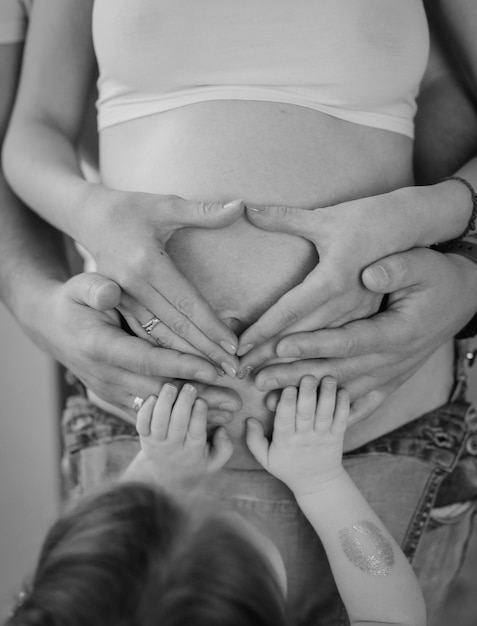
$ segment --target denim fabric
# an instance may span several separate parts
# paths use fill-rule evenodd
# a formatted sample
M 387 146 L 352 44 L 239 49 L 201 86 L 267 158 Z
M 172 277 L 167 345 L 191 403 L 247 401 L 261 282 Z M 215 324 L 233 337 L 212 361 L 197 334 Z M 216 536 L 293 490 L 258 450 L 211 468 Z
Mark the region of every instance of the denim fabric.
M 345 455 L 344 465 L 354 481 L 413 563 L 422 586 L 431 615 L 435 614 L 443 593 L 454 576 L 463 557 L 470 528 L 471 508 L 457 519 L 445 524 L 433 519 L 433 509 L 439 489 L 444 479 L 453 472 L 472 435 L 469 423 L 475 423 L 475 409 L 459 398 L 418 419 Z M 297 506 L 292 494 L 283 484 L 264 471 L 250 470 L 223 470 L 211 479 L 208 485 L 210 493 L 236 510 L 263 529 L 277 545 L 283 555 L 288 575 L 288 597 L 294 621 L 298 626 L 335 626 L 348 624 L 321 542 Z M 63 421 L 65 453 L 63 467 L 67 488 L 72 496 L 88 492 L 117 478 L 139 450 L 137 435 L 133 426 L 91 404 L 83 397 L 69 398 Z M 454 501 L 462 500 L 462 494 L 456 492 Z

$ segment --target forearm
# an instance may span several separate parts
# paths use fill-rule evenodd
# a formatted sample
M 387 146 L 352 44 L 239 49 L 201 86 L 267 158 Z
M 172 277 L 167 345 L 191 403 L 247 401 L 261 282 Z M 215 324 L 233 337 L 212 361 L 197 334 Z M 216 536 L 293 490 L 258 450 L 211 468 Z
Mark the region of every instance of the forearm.
M 0 298 L 26 333 L 42 346 L 40 327 L 37 322 L 41 316 L 40 309 L 47 286 L 53 283 L 63 282 L 70 276 L 62 236 L 56 230 L 41 220 L 15 197 L 0 174 Z
M 52 122 L 37 119 L 26 121 L 21 118 L 13 122 L 6 139 L 3 155 L 3 165 L 8 182 L 21 199 L 49 222 L 78 241 L 82 240 L 81 224 L 88 220 L 87 210 L 88 204 L 82 201 L 100 187 L 95 184 L 87 182 L 83 177 L 76 148 L 72 138 L 67 135 Z
M 296 495 L 299 506 L 319 536 L 325 548 L 336 583 L 349 615 L 351 623 L 370 622 L 421 625 L 425 625 L 425 607 L 417 581 L 411 567 L 399 547 L 364 498 L 344 469 L 339 476 L 324 484 L 311 494 L 302 496 Z
M 6 178 L 19 197 L 52 224 L 78 240 L 78 221 L 83 218 L 85 211 L 78 210 L 81 195 L 90 185 L 83 179 L 76 148 L 83 128 L 84 115 L 96 74 L 91 28 L 92 0 L 77 2 L 73 0 L 36 0 L 33 7 L 25 50 L 20 84 L 3 151 L 3 161 Z

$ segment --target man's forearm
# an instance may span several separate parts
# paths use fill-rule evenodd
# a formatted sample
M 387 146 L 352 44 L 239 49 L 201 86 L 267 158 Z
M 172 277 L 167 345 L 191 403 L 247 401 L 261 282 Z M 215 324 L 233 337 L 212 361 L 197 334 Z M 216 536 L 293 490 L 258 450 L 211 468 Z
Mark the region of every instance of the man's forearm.
M 62 235 L 39 218 L 16 198 L 0 175 L 0 298 L 25 331 L 31 336 L 36 334 L 32 324 L 37 314 L 37 304 L 45 286 L 49 282 L 65 281 L 69 276 L 69 268 Z

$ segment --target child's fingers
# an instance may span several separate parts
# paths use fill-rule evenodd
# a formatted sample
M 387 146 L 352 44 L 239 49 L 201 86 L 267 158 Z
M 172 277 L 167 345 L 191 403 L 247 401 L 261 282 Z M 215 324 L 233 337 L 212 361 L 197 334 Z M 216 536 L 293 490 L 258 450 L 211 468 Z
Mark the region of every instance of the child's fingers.
M 336 403 L 336 395 L 337 383 L 335 379 L 329 376 L 325 376 L 321 381 L 318 401 L 315 420 L 315 432 L 322 433 L 328 432 L 331 426 Z
M 142 437 L 148 437 L 150 434 L 151 419 L 153 414 L 153 409 L 158 397 L 153 395 L 148 397 L 142 406 L 139 410 L 137 414 L 136 427 L 138 434 Z
M 337 394 L 336 405 L 331 431 L 333 435 L 342 435 L 346 430 L 350 413 L 350 397 L 348 391 L 344 389 L 340 389 Z
M 207 466 L 207 471 L 215 471 L 221 468 L 230 458 L 233 452 L 233 445 L 226 431 L 222 426 L 215 431 L 213 436 L 212 443 L 209 454 L 209 460 Z
M 179 393 L 172 409 L 168 430 L 168 439 L 173 442 L 183 442 L 186 437 L 192 412 L 192 408 L 197 396 L 197 389 L 192 385 L 188 383 L 182 387 Z
M 298 392 L 296 416 L 296 432 L 301 433 L 311 432 L 314 427 L 315 416 L 317 400 L 317 390 L 318 382 L 316 378 L 310 375 L 302 377 Z
M 169 422 L 172 410 L 172 407 L 177 396 L 178 390 L 176 386 L 166 382 L 162 387 L 155 405 L 154 407 L 150 430 L 153 437 L 158 440 L 163 440 L 167 438 L 168 432 Z
M 281 438 L 286 438 L 295 433 L 295 428 L 297 404 L 297 388 L 290 386 L 283 389 L 277 408 L 274 422 L 273 439 L 278 440 Z
M 246 433 L 245 437 L 248 448 L 257 461 L 266 469 L 268 465 L 268 455 L 269 443 L 267 439 L 265 438 L 262 425 L 259 421 L 254 418 L 248 418 L 246 425 Z
M 205 447 L 207 440 L 207 422 L 208 404 L 202 399 L 197 399 L 193 406 L 186 439 L 186 444 L 188 444 L 196 447 L 201 445 Z

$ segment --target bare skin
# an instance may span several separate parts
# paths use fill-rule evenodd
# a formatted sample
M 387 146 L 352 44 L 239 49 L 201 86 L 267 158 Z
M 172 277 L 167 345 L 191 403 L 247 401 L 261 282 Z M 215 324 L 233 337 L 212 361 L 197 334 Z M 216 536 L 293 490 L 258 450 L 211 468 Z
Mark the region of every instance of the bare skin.
M 108 128 L 101 135 L 101 167 L 104 184 L 124 190 L 139 188 L 150 193 L 173 194 L 192 199 L 222 201 L 240 197 L 249 205 L 284 205 L 311 208 L 331 205 L 361 197 L 379 194 L 412 184 L 412 141 L 398 134 L 350 124 L 312 110 L 272 103 L 232 102 L 210 102 L 187 107 Z M 313 245 L 303 239 L 256 229 L 243 218 L 225 230 L 208 231 L 188 229 L 176 233 L 169 243 L 168 252 L 178 267 L 199 289 L 219 315 L 239 334 L 258 318 L 276 299 L 301 281 L 317 262 Z M 349 432 L 346 444 L 348 450 L 445 402 L 450 389 L 452 350 L 450 345 L 436 352 L 423 368 L 368 420 Z M 234 453 L 230 467 L 256 466 L 243 443 L 244 420 L 252 416 L 261 420 L 269 434 L 273 415 L 265 406 L 266 391 L 259 391 L 252 381 L 227 376 L 217 382 L 237 390 L 244 404 L 227 429 L 234 443 Z M 356 317 L 364 317 L 377 310 L 381 298 L 367 294 Z

